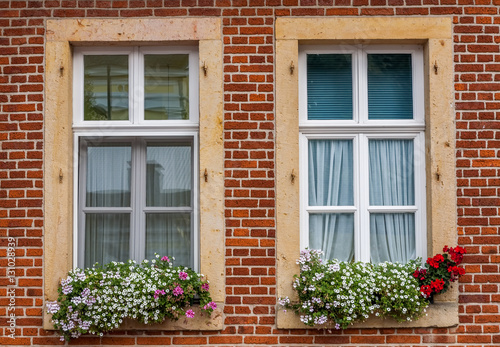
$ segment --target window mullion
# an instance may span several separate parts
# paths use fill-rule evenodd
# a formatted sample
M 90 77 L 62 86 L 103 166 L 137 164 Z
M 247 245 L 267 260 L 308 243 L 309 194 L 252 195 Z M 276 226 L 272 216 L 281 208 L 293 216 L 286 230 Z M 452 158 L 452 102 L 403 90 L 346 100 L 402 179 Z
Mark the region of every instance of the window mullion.
M 363 98 L 363 84 L 361 64 L 363 63 L 363 61 L 360 48 L 352 53 L 353 61 L 352 67 L 353 89 L 353 119 L 356 124 L 364 123 L 362 116 L 364 111 Z
M 424 260 L 427 255 L 426 248 L 427 243 L 426 220 L 426 197 L 425 190 L 426 192 L 425 159 L 425 149 L 424 145 L 425 137 L 422 131 L 414 140 L 414 165 L 415 175 L 414 173 L 415 182 L 414 186 L 415 192 L 415 203 L 417 210 L 415 213 L 416 255 Z
M 360 46 L 356 53 L 356 65 L 357 89 L 358 105 L 357 124 L 365 124 L 368 119 L 368 92 L 367 69 L 367 59 L 365 51 Z
M 359 249 L 359 256 L 358 260 L 366 262 L 370 261 L 370 218 L 368 210 L 369 202 L 369 163 L 368 144 L 368 140 L 365 134 L 358 134 L 358 145 L 357 152 L 359 156 L 358 162 L 359 164 L 359 169 L 357 171 L 359 186 L 359 191 L 357 196 L 359 200 L 359 219 L 360 223 L 358 231 L 359 239 L 358 245 Z
M 131 234 L 131 253 L 136 261 L 144 260 L 145 230 L 145 217 L 143 212 L 145 204 L 145 193 L 146 189 L 141 185 L 145 185 L 145 169 L 146 165 L 145 161 L 145 147 L 144 140 L 137 138 L 133 142 L 132 169 L 131 202 L 132 208 L 131 223 L 132 227 Z
M 84 108 L 83 106 L 84 102 L 81 96 L 84 95 L 84 60 L 82 52 L 78 51 L 75 51 L 74 56 L 73 71 L 74 69 L 73 88 L 73 112 L 74 116 L 73 119 L 73 124 L 77 123 L 79 124 L 83 122 L 84 116 Z
M 85 195 L 86 183 L 87 155 L 87 150 L 86 141 L 80 138 L 79 147 L 79 158 L 80 160 L 78 168 L 79 168 L 78 173 L 79 177 L 78 196 L 78 236 L 77 243 L 79 246 L 80 250 L 85 250 L 85 214 L 83 210 L 85 206 L 85 201 L 86 193 Z M 84 267 L 85 255 L 85 251 L 79 251 L 77 254 L 77 261 L 78 267 Z
M 413 105 L 414 119 L 419 123 L 424 124 L 425 105 L 424 100 L 424 73 L 423 68 L 424 64 L 423 57 L 423 47 L 416 47 L 412 54 L 412 72 L 413 86 Z
M 200 179 L 199 157 L 198 153 L 199 143 L 199 138 L 197 133 L 193 138 L 191 152 L 191 158 L 192 162 L 191 169 L 192 180 L 191 199 L 191 233 L 193 242 L 192 243 L 192 254 L 193 268 L 198 272 L 200 268 L 200 236 L 198 232 L 200 223 L 200 216 L 195 212 L 199 210 L 199 191 L 200 187 L 199 183 Z
M 300 248 L 304 249 L 309 246 L 309 213 L 307 210 L 309 206 L 308 199 L 308 179 L 309 181 L 308 172 L 308 140 L 306 136 L 300 133 L 299 142 L 299 148 L 300 152 L 299 159 L 299 176 L 300 178 L 299 183 L 300 209 L 301 213 L 300 220 L 300 230 L 302 231 L 300 234 Z
M 133 69 L 134 83 L 132 93 L 134 111 L 133 114 L 133 124 L 136 125 L 142 123 L 144 120 L 144 97 L 145 93 L 144 82 L 144 54 L 141 52 L 139 47 L 134 48 L 134 58 Z

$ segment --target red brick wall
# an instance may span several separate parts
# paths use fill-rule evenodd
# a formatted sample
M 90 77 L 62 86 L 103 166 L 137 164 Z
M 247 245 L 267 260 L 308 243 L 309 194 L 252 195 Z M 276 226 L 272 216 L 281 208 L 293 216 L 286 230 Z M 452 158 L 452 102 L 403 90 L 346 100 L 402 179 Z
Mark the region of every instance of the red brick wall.
M 13 1 L 1 0 L 0 5 L 0 314 L 0 344 L 23 345 L 42 345 L 59 344 L 58 336 L 42 329 L 43 228 L 42 197 L 43 174 L 44 22 L 46 18 L 77 17 L 221 16 L 223 23 L 224 55 L 224 102 L 226 253 L 226 283 L 225 328 L 220 332 L 116 332 L 101 338 L 81 338 L 78 343 L 121 345 L 318 345 L 391 345 L 490 346 L 500 344 L 499 283 L 499 257 L 500 155 L 500 21 L 500 0 L 181 0 L 78 0 Z M 467 248 L 468 254 L 465 259 L 467 274 L 460 283 L 460 326 L 449 329 L 351 329 L 341 332 L 290 330 L 277 330 L 275 324 L 276 287 L 275 283 L 274 130 L 274 19 L 278 16 L 342 16 L 453 15 L 457 136 L 457 210 L 459 243 Z M 9 339 L 8 320 L 9 297 L 6 288 L 16 288 L 15 314 L 17 318 L 16 340 Z M 8 283 L 8 236 L 16 239 L 15 284 Z

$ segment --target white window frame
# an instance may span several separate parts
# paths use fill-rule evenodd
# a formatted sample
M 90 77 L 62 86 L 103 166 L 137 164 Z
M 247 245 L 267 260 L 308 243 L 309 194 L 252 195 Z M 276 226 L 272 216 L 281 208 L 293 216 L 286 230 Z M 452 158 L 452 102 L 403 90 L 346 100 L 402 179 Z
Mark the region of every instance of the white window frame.
M 136 138 L 146 141 L 185 139 L 192 139 L 192 171 L 193 175 L 192 190 L 192 239 L 193 269 L 198 272 L 200 267 L 199 202 L 199 182 L 198 178 L 199 166 L 199 75 L 198 62 L 199 58 L 197 46 L 171 46 L 167 47 L 145 46 L 137 47 L 75 47 L 73 57 L 73 143 L 74 153 L 73 157 L 74 177 L 73 194 L 74 198 L 73 215 L 78 217 L 73 219 L 73 267 L 80 265 L 82 251 L 80 238 L 83 233 L 81 219 L 84 206 L 79 189 L 79 176 L 80 172 L 79 155 L 81 147 L 81 140 L 87 138 L 120 139 L 130 140 Z M 83 59 L 84 55 L 113 55 L 116 54 L 126 54 L 129 58 L 129 120 L 115 120 L 85 121 L 83 111 L 84 71 Z M 144 120 L 144 54 L 189 54 L 189 119 L 183 120 Z M 133 223 L 134 217 L 131 218 L 131 242 L 137 239 L 136 234 L 132 229 L 138 223 Z M 144 209 L 132 212 L 132 214 L 143 214 Z M 138 205 L 131 201 L 131 206 Z M 144 239 L 139 243 L 144 246 Z M 138 220 L 145 221 L 145 217 Z
M 309 246 L 309 213 L 345 212 L 354 213 L 354 245 L 355 261 L 370 262 L 370 212 L 383 212 L 395 211 L 415 213 L 415 234 L 416 256 L 423 258 L 427 256 L 426 205 L 425 153 L 424 88 L 424 80 L 423 47 L 418 45 L 342 45 L 331 46 L 303 45 L 299 49 L 299 123 L 300 209 L 300 248 L 303 249 Z M 413 139 L 414 149 L 415 205 L 400 207 L 369 206 L 368 141 L 373 138 L 396 139 Z M 312 139 L 351 139 L 353 143 L 353 184 L 354 206 L 338 206 L 318 207 L 308 206 L 308 141 Z M 307 120 L 307 54 L 333 54 L 352 54 L 353 84 L 353 120 Z M 413 120 L 368 120 L 367 53 L 407 53 L 412 55 Z

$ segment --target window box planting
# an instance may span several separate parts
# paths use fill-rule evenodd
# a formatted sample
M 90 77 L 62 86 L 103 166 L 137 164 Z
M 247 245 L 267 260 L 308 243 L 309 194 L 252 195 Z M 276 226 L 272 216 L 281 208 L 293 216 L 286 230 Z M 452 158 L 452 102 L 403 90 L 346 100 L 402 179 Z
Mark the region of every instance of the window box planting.
M 202 274 L 198 274 L 189 268 L 180 266 L 174 267 L 169 257 L 156 255 L 156 259 L 139 263 L 131 260 L 125 263 L 119 262 L 112 262 L 102 266 L 98 264 L 91 268 L 82 269 L 78 268 L 69 272 L 67 278 L 62 280 L 58 290 L 59 296 L 57 301 L 47 302 L 47 312 L 52 314 L 52 322 L 61 335 L 61 340 L 77 338 L 83 334 L 95 334 L 101 336 L 110 330 L 118 328 L 125 318 L 131 318 L 145 324 L 160 323 L 166 319 L 176 320 L 182 317 L 195 318 L 195 313 L 191 308 L 195 298 L 199 299 L 202 314 L 210 315 L 217 306 L 212 300 L 209 291 L 209 283 Z
M 307 250 L 302 252 L 297 262 L 300 267 L 300 275 L 294 275 L 293 287 L 299 298 L 298 302 L 293 302 L 287 297 L 279 299 L 279 305 L 285 310 L 290 309 L 300 316 L 300 320 L 307 326 L 344 329 L 357 322 L 364 322 L 370 315 L 392 318 L 399 322 L 416 320 L 424 315 L 435 294 L 443 293 L 448 290 L 450 284 L 466 272 L 460 265 L 465 250 L 461 247 L 449 248 L 445 246 L 443 250 L 444 254 L 439 254 L 427 260 L 424 268 L 420 268 L 420 260 L 412 260 L 405 264 L 386 262 L 378 264 L 359 262 L 348 262 L 322 259 L 323 252 L 319 250 Z

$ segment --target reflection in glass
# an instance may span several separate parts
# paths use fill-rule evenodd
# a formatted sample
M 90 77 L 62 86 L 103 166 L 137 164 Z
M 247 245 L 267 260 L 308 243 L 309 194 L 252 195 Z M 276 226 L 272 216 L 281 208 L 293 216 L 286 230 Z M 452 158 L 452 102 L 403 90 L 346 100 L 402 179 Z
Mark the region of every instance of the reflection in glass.
M 131 175 L 130 169 L 131 153 L 131 145 L 114 143 L 105 143 L 98 146 L 88 145 L 87 150 L 86 194 L 86 207 L 123 207 L 130 206 L 130 197 Z
M 153 259 L 155 252 L 162 256 L 166 255 L 175 257 L 175 265 L 192 266 L 191 261 L 191 218 L 189 213 L 163 213 L 161 214 L 146 214 L 146 259 Z
M 153 206 L 171 207 L 175 206 L 191 206 L 192 168 L 191 147 L 191 143 L 171 143 L 163 144 L 149 143 L 147 149 L 146 198 L 146 206 Z
M 189 119 L 189 63 L 188 54 L 173 54 L 169 55 L 159 54 L 144 56 L 144 85 L 145 89 L 144 102 L 144 120 Z
M 105 264 L 111 261 L 127 261 L 129 258 L 130 219 L 130 216 L 127 212 L 126 214 L 86 214 L 85 223 L 85 254 L 84 267 L 90 267 L 95 263 Z
M 128 92 L 129 88 L 128 79 L 129 75 L 128 68 L 128 55 L 86 55 L 84 58 L 84 120 L 90 121 L 111 120 L 129 120 L 128 112 L 129 104 Z

